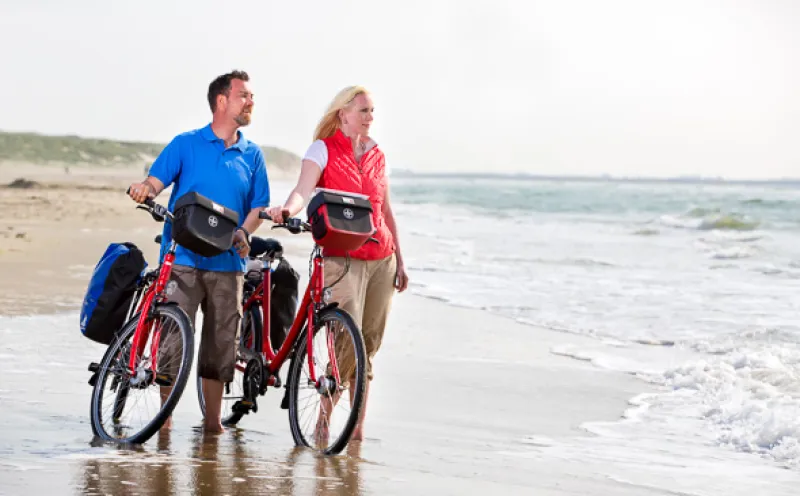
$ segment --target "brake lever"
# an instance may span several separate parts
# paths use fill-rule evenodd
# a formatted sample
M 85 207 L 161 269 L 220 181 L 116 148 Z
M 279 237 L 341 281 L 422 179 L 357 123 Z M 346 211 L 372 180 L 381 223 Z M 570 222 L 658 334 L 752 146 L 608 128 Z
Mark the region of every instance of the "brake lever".
M 289 218 L 286 224 L 289 231 L 294 234 L 299 234 L 302 230 L 302 221 L 297 218 Z
M 144 204 L 138 204 L 136 208 L 148 211 L 151 215 L 154 220 L 158 222 L 165 222 L 168 209 L 162 205 L 155 203 L 152 198 L 146 198 Z M 130 193 L 130 187 L 127 192 Z

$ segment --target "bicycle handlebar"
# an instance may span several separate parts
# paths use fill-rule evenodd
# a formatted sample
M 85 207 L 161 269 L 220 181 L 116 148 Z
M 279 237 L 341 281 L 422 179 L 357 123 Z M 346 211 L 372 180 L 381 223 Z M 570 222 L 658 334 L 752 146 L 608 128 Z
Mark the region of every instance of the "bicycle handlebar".
M 289 217 L 285 217 L 283 223 L 275 223 L 272 227 L 272 229 L 283 228 L 294 234 L 297 234 L 303 232 L 309 232 L 311 229 L 310 224 L 304 222 L 299 218 Z M 264 211 L 259 211 L 259 218 L 272 221 L 272 217 Z
M 174 218 L 171 212 L 165 207 L 155 202 L 152 198 L 148 197 L 143 202 L 145 206 L 139 205 L 136 207 L 149 211 L 154 220 L 159 222 L 163 222 L 167 219 L 172 221 Z M 125 194 L 130 194 L 130 189 L 129 187 Z

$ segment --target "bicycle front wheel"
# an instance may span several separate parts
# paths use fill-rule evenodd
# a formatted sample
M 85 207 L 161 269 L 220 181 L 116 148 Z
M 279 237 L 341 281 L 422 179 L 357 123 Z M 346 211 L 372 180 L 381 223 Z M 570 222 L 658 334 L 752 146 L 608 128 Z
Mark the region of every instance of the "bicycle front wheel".
M 186 312 L 174 305 L 159 305 L 152 311 L 153 317 L 146 322 L 148 338 L 135 362 L 135 368 L 132 375 L 128 368 L 135 332 L 140 316 L 137 315 L 124 326 L 116 340 L 109 346 L 99 366 L 91 400 L 91 424 L 94 434 L 104 440 L 135 444 L 144 443 L 158 431 L 173 411 L 188 381 L 192 363 L 194 346 L 192 326 Z M 157 350 L 154 358 L 152 350 Z
M 361 333 L 350 315 L 342 309 L 332 308 L 322 312 L 317 319 L 317 327 L 313 332 L 311 360 L 316 379 L 312 381 L 308 356 L 308 328 L 301 332 L 296 345 L 296 351 L 292 361 L 287 383 L 289 390 L 289 417 L 291 431 L 296 444 L 309 447 L 325 454 L 336 454 L 342 451 L 349 441 L 363 407 L 366 384 L 366 353 Z

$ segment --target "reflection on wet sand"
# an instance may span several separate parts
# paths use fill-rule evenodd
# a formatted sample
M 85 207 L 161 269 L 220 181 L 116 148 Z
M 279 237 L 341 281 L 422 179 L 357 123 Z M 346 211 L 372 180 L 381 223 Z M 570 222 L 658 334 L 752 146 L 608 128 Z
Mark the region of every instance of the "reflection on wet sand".
M 359 466 L 362 461 L 360 457 L 361 442 L 353 442 L 346 447 L 346 456 L 330 457 L 317 457 L 316 466 L 316 489 L 313 494 L 329 496 L 338 495 L 358 495 L 362 494 Z
M 144 453 L 139 449 L 124 450 L 119 452 L 120 457 L 110 458 L 97 457 L 85 459 L 83 465 L 83 493 L 88 495 L 125 494 L 176 494 L 180 492 L 176 486 L 174 478 L 174 464 L 169 460 L 170 440 L 169 433 L 156 435 L 157 443 L 157 453 Z
M 156 451 L 128 450 L 117 451 L 114 456 L 90 458 L 83 461 L 81 479 L 76 488 L 83 494 L 91 495 L 120 494 L 146 494 L 163 495 L 180 494 L 237 495 L 260 494 L 339 496 L 362 495 L 360 471 L 361 443 L 353 442 L 340 456 L 328 457 L 320 456 L 304 448 L 292 448 L 281 458 L 261 458 L 254 448 L 256 441 L 247 438 L 245 430 L 232 430 L 222 435 L 205 434 L 199 429 L 191 436 L 187 456 L 172 450 L 170 433 L 160 433 L 155 439 Z

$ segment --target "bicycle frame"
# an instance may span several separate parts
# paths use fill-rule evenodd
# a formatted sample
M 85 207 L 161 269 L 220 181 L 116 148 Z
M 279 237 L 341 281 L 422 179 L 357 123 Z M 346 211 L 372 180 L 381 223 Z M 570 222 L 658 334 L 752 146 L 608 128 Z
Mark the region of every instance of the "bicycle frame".
M 137 325 L 132 342 L 132 349 L 136 352 L 130 354 L 128 368 L 128 372 L 133 376 L 136 372 L 135 367 L 137 358 L 144 352 L 145 345 L 150 335 L 149 322 L 149 314 L 153 304 L 159 304 L 165 300 L 164 291 L 169 280 L 174 262 L 176 243 L 172 240 L 170 248 L 165 255 L 160 267 L 158 276 L 154 284 L 150 284 L 146 289 L 144 295 L 140 298 L 137 311 L 133 315 L 139 314 Z M 161 328 L 157 328 L 151 344 L 152 370 L 157 370 L 157 363 L 158 347 L 160 343 Z
M 264 288 L 271 288 L 271 278 L 270 263 L 263 262 L 262 271 L 263 277 L 262 281 L 244 305 L 245 312 L 254 305 L 260 303 L 263 317 L 262 330 L 262 337 L 263 349 L 259 350 L 265 361 L 267 370 L 269 374 L 269 385 L 275 385 L 275 377 L 291 352 L 302 328 L 305 323 L 308 330 L 306 342 L 310 376 L 311 381 L 316 383 L 317 379 L 315 369 L 313 365 L 313 331 L 318 310 L 323 306 L 324 278 L 324 261 L 320 250 L 317 246 L 313 255 L 312 273 L 309 283 L 306 288 L 297 314 L 283 343 L 278 351 L 274 353 L 270 335 L 270 308 L 271 294 Z M 332 356 L 333 371 L 336 382 L 340 381 L 338 368 Z M 333 353 L 333 347 L 329 345 L 329 353 Z M 332 346 L 332 336 L 328 337 Z

